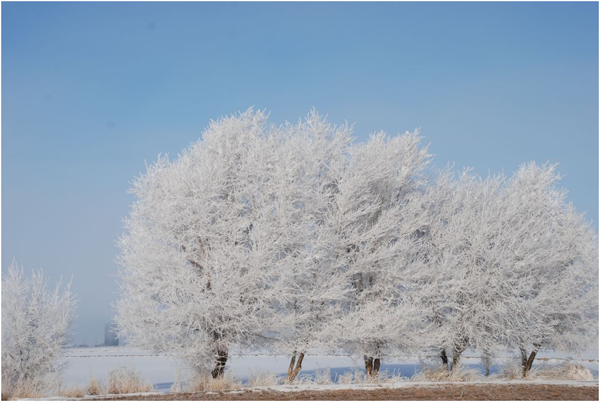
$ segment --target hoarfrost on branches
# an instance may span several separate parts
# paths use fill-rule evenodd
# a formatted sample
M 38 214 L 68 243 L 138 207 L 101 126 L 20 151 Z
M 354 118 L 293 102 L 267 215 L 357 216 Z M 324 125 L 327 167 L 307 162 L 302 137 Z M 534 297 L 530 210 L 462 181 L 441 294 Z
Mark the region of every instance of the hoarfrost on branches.
M 296 378 L 309 349 L 341 350 L 364 358 L 367 375 L 375 377 L 383 357 L 399 352 L 416 354 L 433 350 L 449 370 L 457 367 L 466 348 L 478 349 L 487 363 L 502 350 L 515 350 L 522 355 L 523 375 L 527 375 L 538 351 L 544 348 L 572 352 L 585 348 L 597 336 L 598 294 L 598 239 L 583 217 L 565 201 L 566 192 L 557 188 L 558 176 L 554 165 L 525 164 L 511 177 L 501 174 L 481 178 L 467 169 L 457 174 L 446 168 L 433 177 L 427 168 L 431 159 L 417 132 L 394 136 L 378 133 L 364 143 L 353 144 L 352 127 L 332 125 L 314 111 L 297 124 L 269 125 L 265 113 L 251 110 L 210 123 L 201 140 L 184 150 L 174 161 L 163 155 L 132 183 L 136 198 L 119 242 L 122 296 L 117 306 L 119 331 L 135 345 L 166 351 L 187 360 L 197 371 L 222 377 L 233 346 L 273 348 L 291 357 L 287 380 Z
M 40 397 L 46 394 L 52 387 L 57 385 L 57 381 L 63 367 L 60 363 L 75 313 L 75 302 L 70 290 L 70 284 L 62 285 L 60 280 L 53 291 L 48 290 L 41 271 L 32 273 L 30 278 L 26 277 L 22 269 L 14 259 L 6 273 L 2 275 L 2 397 Z

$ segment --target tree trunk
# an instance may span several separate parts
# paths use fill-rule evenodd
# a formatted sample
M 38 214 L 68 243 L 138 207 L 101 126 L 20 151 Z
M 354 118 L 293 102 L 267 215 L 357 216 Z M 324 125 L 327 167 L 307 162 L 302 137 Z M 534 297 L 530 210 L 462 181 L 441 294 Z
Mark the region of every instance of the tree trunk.
M 527 358 L 527 353 L 525 349 L 524 348 L 520 348 L 521 356 L 521 361 L 523 369 L 523 377 L 526 377 L 531 369 L 532 365 L 537 354 L 541 346 L 540 344 L 533 344 L 533 348 L 531 352 Z
M 304 352 L 301 352 L 298 357 L 298 361 L 296 363 L 296 352 L 294 352 L 293 356 L 292 356 L 288 370 L 288 382 L 292 383 L 302 369 L 302 364 L 304 356 Z
M 371 378 L 373 370 L 373 358 L 371 357 L 364 356 L 365 365 L 366 373 L 367 378 Z
M 364 356 L 365 366 L 367 379 L 373 379 L 377 377 L 380 369 L 381 363 L 381 359 L 378 357 L 375 358 L 373 357 Z
M 375 358 L 373 364 L 373 369 L 372 373 L 373 377 L 377 377 L 380 367 L 381 362 L 380 358 Z
M 484 349 L 482 357 L 482 361 L 484 365 L 485 369 L 485 377 L 489 377 L 491 365 L 492 365 L 493 358 L 492 360 L 492 354 L 486 349 Z
M 522 370 L 523 377 L 526 377 L 527 373 L 527 355 L 526 350 L 522 347 L 520 347 L 521 360 Z
M 454 346 L 452 360 L 452 364 L 451 371 L 454 371 L 457 367 L 460 360 L 461 355 L 464 351 L 466 348 L 468 344 L 468 338 L 462 338 L 460 342 Z
M 217 350 L 217 354 L 216 363 L 215 367 L 211 373 L 213 379 L 222 377 L 224 374 L 225 368 L 228 358 L 228 350 L 224 348 L 219 347 Z
M 461 352 L 456 351 L 453 353 L 452 360 L 451 371 L 454 371 L 458 365 L 458 364 L 460 360 L 460 356 Z
M 444 366 L 448 369 L 448 357 L 445 349 L 443 349 L 440 354 L 440 357 L 442 361 Z

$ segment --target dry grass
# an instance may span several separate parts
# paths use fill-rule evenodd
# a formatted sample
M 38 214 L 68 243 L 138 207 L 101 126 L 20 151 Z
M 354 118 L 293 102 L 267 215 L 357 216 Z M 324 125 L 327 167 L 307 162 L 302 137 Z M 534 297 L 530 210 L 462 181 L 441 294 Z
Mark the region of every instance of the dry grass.
M 336 379 L 338 384 L 342 384 L 346 385 L 349 384 L 353 384 L 354 380 L 354 376 L 353 373 L 349 372 L 346 372 L 346 373 L 339 375 Z
M 1 397 L 2 400 L 13 400 L 27 398 L 41 398 L 47 393 L 43 390 L 37 389 L 24 386 L 17 386 L 19 387 L 2 388 Z
M 153 388 L 152 384 L 146 381 L 142 381 L 139 376 L 139 371 L 133 368 L 127 367 L 120 367 L 109 372 L 108 387 L 107 394 L 124 394 L 142 392 L 151 392 Z
M 594 377 L 590 370 L 579 364 L 571 363 L 567 363 L 556 366 L 549 366 L 543 365 L 535 367 L 530 372 L 527 377 L 529 379 L 562 380 L 583 381 L 593 381 Z
M 59 386 L 55 385 L 54 387 L 39 381 L 27 382 L 23 381 L 19 381 L 15 384 L 8 384 L 7 382 L 3 382 L 1 389 L 1 400 L 11 400 L 27 398 L 41 398 L 48 394 L 48 392 L 53 388 L 55 389 Z
M 74 386 L 72 385 L 68 387 L 59 391 L 59 396 L 61 396 L 67 398 L 81 398 L 85 397 L 86 393 L 85 389 L 83 387 L 79 386 Z
M 504 365 L 498 377 L 502 379 L 513 380 L 560 380 L 583 381 L 593 381 L 594 377 L 590 370 L 579 364 L 573 363 L 566 363 L 558 365 L 549 365 L 545 363 L 535 365 L 529 372 L 526 378 L 523 377 L 522 365 L 516 363 Z
M 280 384 L 279 380 L 275 374 L 270 373 L 259 370 L 260 371 L 252 372 L 251 373 L 248 379 L 248 387 L 264 387 L 275 386 Z
M 196 373 L 188 383 L 187 391 L 192 392 L 206 392 L 210 391 L 215 392 L 221 392 L 239 390 L 242 388 L 242 384 L 229 373 L 227 372 L 221 378 L 213 379 L 211 375 L 207 373 Z
M 105 393 L 105 387 L 103 383 L 95 378 L 92 374 L 90 377 L 87 387 L 86 392 L 87 395 L 101 395 Z
M 406 377 L 402 377 L 400 371 L 395 371 L 392 373 L 386 370 L 380 371 L 377 377 L 368 377 L 360 370 L 356 369 L 354 373 L 350 372 L 346 372 L 343 374 L 337 376 L 334 382 L 338 384 L 350 385 L 351 384 L 371 384 L 375 383 L 382 384 L 393 384 L 407 381 Z
M 331 378 L 331 374 L 329 366 L 328 368 L 316 370 L 315 373 L 314 383 L 321 385 L 327 385 L 332 383 Z
M 433 368 L 425 367 L 418 373 L 411 377 L 411 382 L 464 382 L 477 381 L 482 379 L 481 373 L 474 369 L 468 369 L 460 365 L 455 369 L 450 371 L 445 367 L 441 366 L 437 366 Z
M 184 389 L 182 377 L 182 368 L 178 367 L 175 372 L 175 379 L 169 391 L 171 393 L 179 393 L 184 392 Z
M 407 381 L 406 377 L 402 377 L 400 372 L 399 371 L 395 371 L 390 374 L 387 370 L 379 373 L 379 376 L 378 381 L 382 383 L 391 384 L 393 384 Z
M 513 362 L 514 363 L 508 363 L 502 366 L 502 368 L 499 373 L 499 377 L 503 379 L 514 380 L 523 379 L 523 369 L 521 364 Z

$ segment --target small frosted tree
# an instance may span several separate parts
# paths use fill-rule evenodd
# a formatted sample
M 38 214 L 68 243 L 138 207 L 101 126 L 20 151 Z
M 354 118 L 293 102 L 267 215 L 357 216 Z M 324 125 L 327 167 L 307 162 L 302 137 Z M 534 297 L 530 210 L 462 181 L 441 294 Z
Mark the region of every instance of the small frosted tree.
M 2 278 L 2 397 L 41 397 L 57 385 L 58 378 L 64 366 L 60 363 L 68 338 L 75 311 L 75 302 L 70 290 L 70 284 L 63 286 L 59 280 L 54 290 L 48 290 L 41 271 L 32 273 L 30 278 L 26 277 L 22 269 L 14 260 Z

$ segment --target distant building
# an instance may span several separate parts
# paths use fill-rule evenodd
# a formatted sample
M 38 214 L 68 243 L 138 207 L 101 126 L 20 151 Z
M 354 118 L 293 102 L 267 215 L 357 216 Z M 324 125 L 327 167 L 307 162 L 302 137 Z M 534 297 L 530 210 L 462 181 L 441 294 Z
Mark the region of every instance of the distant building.
M 116 329 L 116 324 L 112 323 L 113 324 L 105 324 L 105 346 L 118 346 L 119 344 L 119 339 L 117 338 Z

